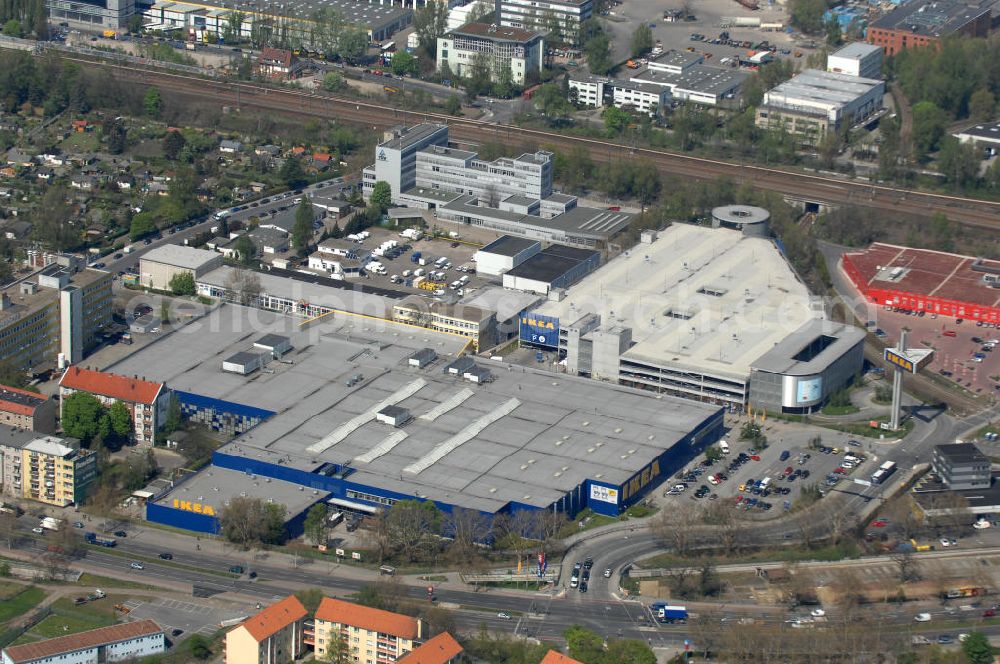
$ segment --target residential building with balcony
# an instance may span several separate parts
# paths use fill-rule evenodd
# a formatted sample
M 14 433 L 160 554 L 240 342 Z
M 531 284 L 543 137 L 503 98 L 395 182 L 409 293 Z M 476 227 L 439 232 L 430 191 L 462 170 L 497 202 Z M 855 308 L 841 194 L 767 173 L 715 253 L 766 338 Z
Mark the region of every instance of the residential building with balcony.
M 23 497 L 24 478 L 23 471 L 23 447 L 37 438 L 37 434 L 29 430 L 4 425 L 0 425 L 0 474 L 0 491 L 5 497 L 19 498 Z
M 57 404 L 55 400 L 44 396 L 38 393 L 0 384 L 0 424 L 43 433 L 55 433 Z
M 281 664 L 296 660 L 305 653 L 305 641 L 304 634 L 307 612 L 305 608 L 297 597 L 290 595 L 284 599 L 267 607 L 228 632 L 225 641 L 225 664 Z
M 21 450 L 21 497 L 61 507 L 80 503 L 97 477 L 97 455 L 90 450 L 81 449 L 79 441 L 72 439 L 64 439 L 53 436 L 41 436 L 25 444 Z
M 464 650 L 451 634 L 447 632 L 442 632 L 397 660 L 397 664 L 457 664 L 461 661 Z
M 346 648 L 347 660 L 364 664 L 389 664 L 397 661 L 404 655 L 415 649 L 422 635 L 422 624 L 420 620 L 412 617 L 363 606 L 336 599 L 324 598 L 316 611 L 312 639 L 317 659 L 332 660 Z
M 170 401 L 170 391 L 164 383 L 148 381 L 136 376 L 130 377 L 71 366 L 65 372 L 60 381 L 60 394 L 62 402 L 70 395 L 79 391 L 90 393 L 99 399 L 106 407 L 118 401 L 123 403 L 132 415 L 134 440 L 142 445 L 151 446 L 157 442 L 157 432 L 166 420 Z

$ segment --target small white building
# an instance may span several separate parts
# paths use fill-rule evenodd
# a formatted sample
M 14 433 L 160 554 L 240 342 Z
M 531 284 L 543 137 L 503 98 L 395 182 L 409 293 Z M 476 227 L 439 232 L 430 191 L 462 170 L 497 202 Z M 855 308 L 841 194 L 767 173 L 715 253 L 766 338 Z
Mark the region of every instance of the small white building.
M 575 95 L 575 102 L 581 105 L 597 108 L 603 107 L 613 81 L 609 78 L 582 74 L 573 74 L 568 79 L 568 86 L 571 92 L 571 101 Z
M 541 243 L 535 240 L 504 235 L 476 252 L 473 257 L 476 264 L 476 273 L 482 275 L 499 276 L 519 265 L 532 256 L 541 251 Z
M 872 79 L 880 79 L 881 71 L 883 55 L 883 50 L 881 46 L 860 42 L 854 42 L 829 55 L 827 59 L 827 72 L 852 75 Z
M 670 103 L 672 96 L 670 90 L 666 87 L 648 83 L 637 83 L 618 81 L 613 84 L 613 105 L 618 108 L 630 107 L 638 112 L 652 115 Z
M 509 67 L 512 82 L 517 85 L 524 85 L 530 72 L 541 72 L 543 65 L 544 41 L 541 34 L 520 28 L 502 27 L 486 23 L 469 23 L 437 39 L 437 65 L 439 72 L 446 63 L 452 74 L 459 76 L 469 76 L 477 58 L 484 54 L 489 64 L 491 81 L 499 81 L 504 68 Z

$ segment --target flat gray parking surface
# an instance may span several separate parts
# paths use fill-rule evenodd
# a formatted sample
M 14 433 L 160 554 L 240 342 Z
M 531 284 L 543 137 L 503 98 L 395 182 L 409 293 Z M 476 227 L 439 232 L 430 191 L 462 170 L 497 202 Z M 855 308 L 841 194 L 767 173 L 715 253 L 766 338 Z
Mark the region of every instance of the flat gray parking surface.
M 135 599 L 124 602 L 130 610 L 129 616 L 137 620 L 146 619 L 155 620 L 164 630 L 170 639 L 175 641 L 194 633 L 210 636 L 218 630 L 222 621 L 248 616 L 255 611 L 251 607 L 244 611 L 172 599 L 162 598 L 147 602 Z M 177 637 L 170 636 L 173 629 L 181 629 L 185 632 Z
M 656 502 L 670 506 L 690 506 L 689 501 L 706 504 L 710 498 L 695 499 L 693 494 L 703 484 L 709 487 L 710 494 L 717 494 L 719 500 L 734 504 L 738 496 L 763 500 L 772 504 L 770 511 L 764 511 L 757 507 L 746 509 L 742 503 L 737 507 L 753 519 L 774 518 L 783 514 L 785 500 L 793 506 L 800 496 L 802 487 L 815 484 L 828 491 L 839 491 L 866 496 L 876 494 L 872 488 L 853 483 L 854 477 L 867 481 L 880 462 L 872 450 L 872 444 L 861 438 L 861 446 L 848 446 L 849 435 L 830 430 L 770 421 L 764 424 L 770 445 L 765 449 L 753 451 L 759 460 L 750 460 L 731 472 L 727 466 L 742 452 L 750 454 L 751 446 L 749 441 L 738 441 L 739 429 L 746 420 L 742 419 L 736 421 L 726 440 L 730 447 L 730 453 L 708 468 L 679 495 L 662 495 L 680 480 L 677 476 L 663 483 Z M 825 485 L 826 477 L 840 467 L 848 451 L 868 458 L 854 469 L 846 469 L 842 479 L 833 487 Z M 770 476 L 770 496 L 754 495 L 747 490 L 750 480 L 757 481 Z M 824 453 L 816 449 L 810 449 L 809 440 L 817 435 L 821 437 L 822 445 L 838 452 Z M 790 467 L 793 471 L 800 470 L 810 472 L 808 478 L 798 477 L 790 482 L 784 478 L 784 471 Z M 709 476 L 722 472 L 729 477 L 714 487 L 709 481 Z M 778 487 L 791 489 L 787 496 L 772 490 Z M 705 457 L 701 457 L 685 470 L 693 470 Z M 789 453 L 787 460 L 780 459 L 785 450 Z

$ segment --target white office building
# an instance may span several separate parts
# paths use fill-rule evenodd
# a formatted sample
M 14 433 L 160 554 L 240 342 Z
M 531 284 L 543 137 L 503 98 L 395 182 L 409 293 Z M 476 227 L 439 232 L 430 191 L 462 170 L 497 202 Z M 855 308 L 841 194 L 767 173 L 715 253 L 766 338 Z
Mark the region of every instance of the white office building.
M 846 124 L 850 127 L 871 118 L 882 109 L 885 92 L 885 82 L 851 75 L 809 69 L 765 93 L 763 102 L 757 110 L 756 125 L 767 128 L 781 128 L 790 133 L 797 135 L 802 142 L 816 145 L 828 132 L 836 131 Z
M 401 192 L 413 187 L 416 181 L 416 155 L 421 150 L 431 145 L 446 146 L 448 139 L 448 129 L 446 125 L 428 124 L 421 124 L 413 127 L 396 127 L 385 132 L 384 139 L 376 148 L 376 163 L 363 170 L 363 196 L 368 199 L 376 181 L 384 181 L 389 183 L 394 201 L 398 199 Z
M 485 57 L 490 70 L 491 80 L 495 82 L 502 80 L 505 69 L 509 69 L 511 81 L 517 85 L 524 85 L 530 72 L 541 72 L 543 65 L 544 41 L 541 34 L 524 29 L 484 23 L 469 23 L 448 33 L 437 39 L 437 66 L 439 71 L 447 67 L 453 75 L 469 77 L 478 58 Z
M 592 16 L 592 0 L 500 0 L 500 23 L 505 26 L 549 32 L 551 26 L 558 22 L 560 35 L 549 35 L 553 41 L 562 41 L 575 44 L 579 41 L 580 25 Z
M 883 47 L 863 42 L 854 42 L 829 55 L 827 59 L 827 72 L 844 74 L 872 79 L 877 79 L 881 77 L 881 70 L 883 55 Z
M 578 74 L 568 77 L 568 86 L 571 93 L 571 100 L 575 99 L 576 103 L 581 105 L 599 108 L 604 106 L 606 97 L 614 83 L 612 79 L 591 75 Z
M 513 158 L 502 157 L 492 161 L 479 160 L 477 153 L 434 145 L 418 152 L 416 158 L 416 188 L 438 189 L 447 192 L 473 195 L 494 207 L 498 207 L 500 201 L 514 195 L 525 196 L 534 200 L 545 198 L 551 194 L 553 171 L 551 153 L 542 151 Z
M 671 99 L 671 91 L 666 87 L 647 83 L 615 82 L 613 89 L 613 103 L 616 108 L 629 108 L 641 113 L 653 115 L 660 109 L 669 104 Z
M 723 100 L 736 98 L 743 83 L 748 77 L 748 73 L 737 70 L 710 66 L 699 64 L 687 64 L 681 73 L 675 73 L 672 66 L 664 65 L 664 69 L 655 69 L 651 66 L 644 71 L 629 79 L 631 83 L 650 84 L 662 86 L 669 90 L 674 100 L 687 101 L 710 106 L 718 105 Z

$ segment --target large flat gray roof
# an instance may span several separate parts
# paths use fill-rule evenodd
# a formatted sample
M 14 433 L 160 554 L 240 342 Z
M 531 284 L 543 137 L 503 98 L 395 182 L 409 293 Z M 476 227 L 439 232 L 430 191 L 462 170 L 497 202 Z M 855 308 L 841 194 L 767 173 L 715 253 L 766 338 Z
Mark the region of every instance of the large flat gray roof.
M 274 503 L 286 506 L 287 519 L 298 514 L 325 496 L 325 492 L 315 492 L 311 490 L 302 490 L 299 485 L 284 481 L 256 476 L 252 477 L 243 472 L 210 466 L 176 486 L 163 496 L 153 502 L 170 507 L 175 499 L 194 502 L 211 506 L 217 515 L 233 498 L 242 497 L 272 499 Z
M 810 375 L 822 372 L 833 362 L 840 358 L 851 348 L 864 340 L 865 332 L 853 326 L 826 320 L 815 319 L 806 323 L 752 363 L 752 369 L 788 375 Z M 803 358 L 795 358 L 798 354 L 822 337 L 826 337 L 822 346 L 822 351 L 814 355 L 808 354 Z
M 312 472 L 327 463 L 351 464 L 350 482 L 491 512 L 513 501 L 543 507 L 561 498 L 589 478 L 620 485 L 717 413 L 719 408 L 580 378 L 560 375 L 476 359 L 496 377 L 494 382 L 479 385 L 440 371 L 464 345 L 464 339 L 402 325 L 352 318 L 317 321 L 299 330 L 299 320 L 228 305 L 199 322 L 216 333 L 174 331 L 112 368 L 122 373 L 137 367 L 179 389 L 277 411 L 276 415 L 224 447 L 222 451 Z M 290 335 L 295 350 L 282 358 L 289 364 L 271 363 L 275 372 L 248 377 L 223 373 L 217 360 L 245 347 L 264 332 Z M 400 430 L 377 421 L 372 414 L 388 404 L 408 408 L 414 419 Z M 423 347 L 435 350 L 440 358 L 424 370 L 408 366 L 408 358 Z M 358 373 L 365 378 L 349 388 L 347 380 Z
M 182 245 L 166 244 L 152 249 L 141 256 L 142 261 L 154 262 L 194 271 L 211 261 L 216 260 L 220 254 L 215 252 Z

